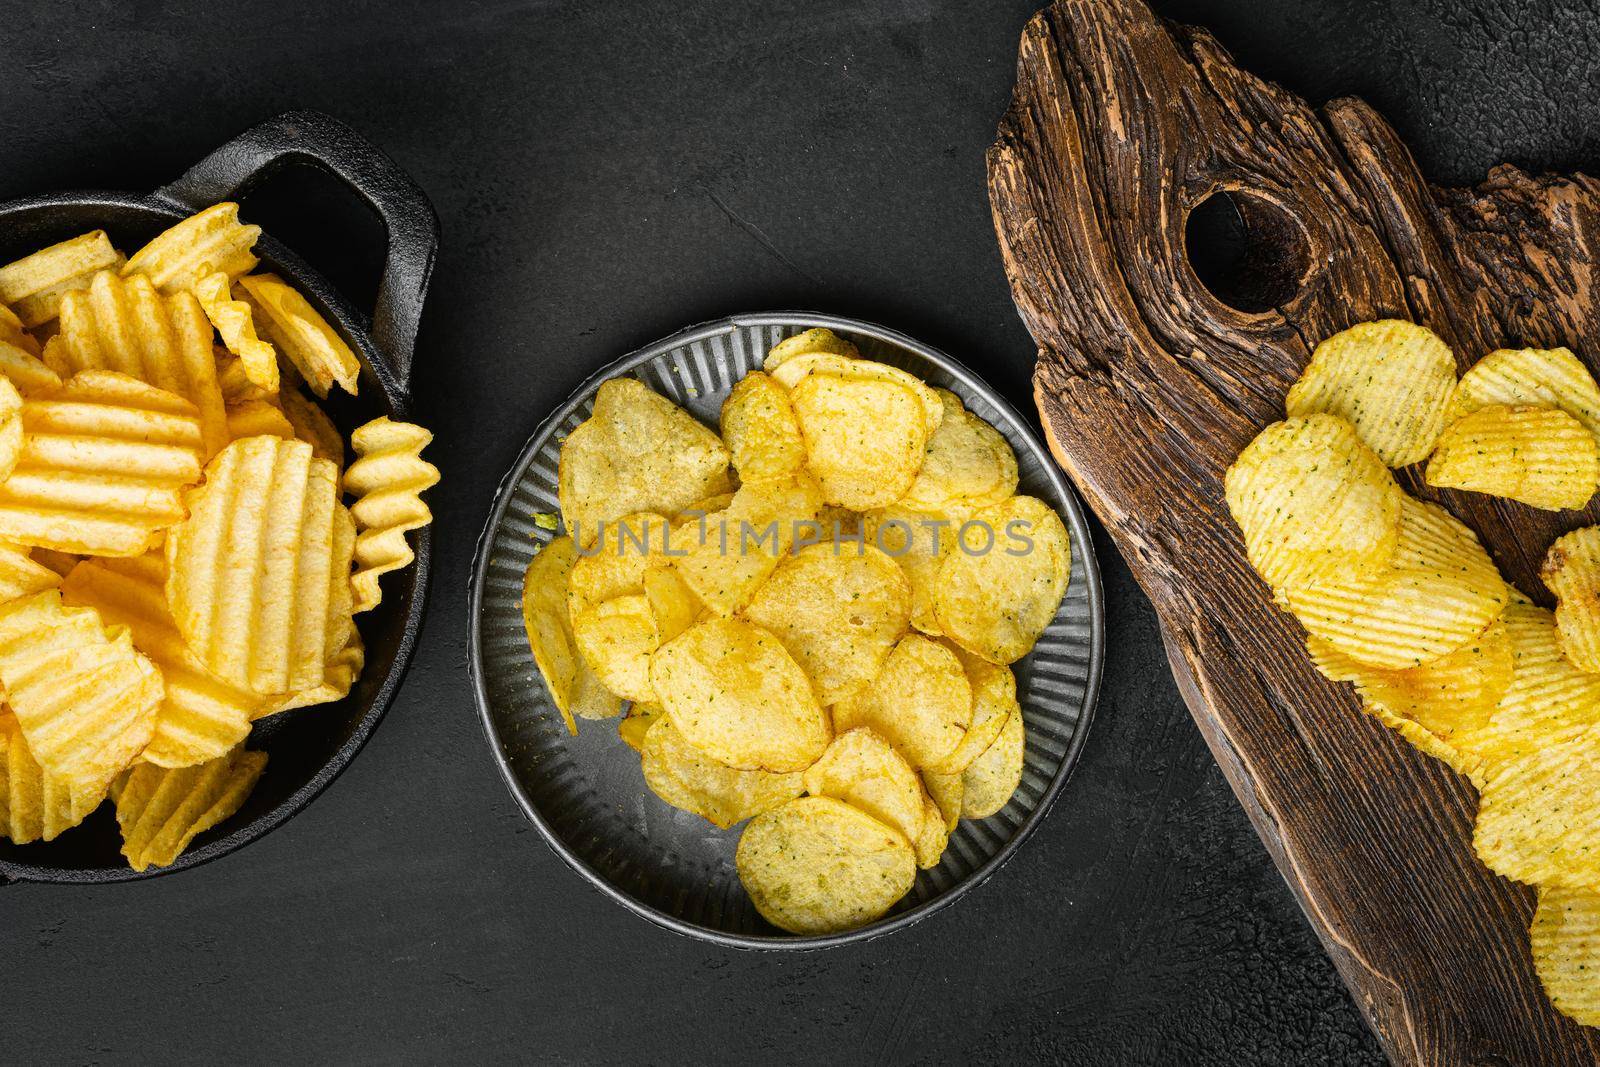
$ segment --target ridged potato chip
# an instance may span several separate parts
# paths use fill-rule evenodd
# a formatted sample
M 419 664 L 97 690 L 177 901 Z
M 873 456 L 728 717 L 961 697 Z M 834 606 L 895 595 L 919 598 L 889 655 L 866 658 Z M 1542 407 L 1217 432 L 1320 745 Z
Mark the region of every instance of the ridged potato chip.
M 1282 591 L 1281 600 L 1310 633 L 1361 664 L 1395 670 L 1420 667 L 1455 651 L 1481 635 L 1501 613 L 1510 593 L 1473 532 L 1440 507 L 1407 497 L 1403 503 L 1399 541 L 1391 566 L 1374 576 L 1323 582 Z
M 1045 502 L 1029 496 L 1017 496 L 978 511 L 958 529 L 955 542 L 940 567 L 933 589 L 933 604 L 939 627 L 946 636 L 973 654 L 996 663 L 1012 663 L 1028 653 L 1054 617 L 1068 587 L 1071 565 L 1070 537 L 1059 516 Z
M 36 357 L 41 353 L 38 341 L 27 332 L 20 318 L 2 302 L 0 302 L 0 344 L 20 351 L 25 355 Z
M 352 396 L 357 393 L 360 363 L 350 346 L 304 296 L 274 274 L 259 274 L 237 278 L 238 291 L 246 295 L 254 323 L 279 352 L 292 364 L 317 396 L 324 398 L 335 383 Z
M 558 475 L 559 500 L 566 531 L 584 546 L 594 543 L 601 523 L 635 512 L 648 511 L 674 516 L 696 502 L 729 490 L 729 454 L 719 438 L 687 412 L 633 378 L 603 382 L 596 395 L 593 414 L 570 433 L 561 448 Z
M 212 349 L 216 367 L 216 374 L 225 405 L 234 405 L 258 400 L 280 405 L 281 399 L 279 392 L 270 392 L 259 387 L 251 381 L 241 359 L 220 346 L 214 345 Z M 285 393 L 291 390 L 280 390 Z
M 799 772 L 775 773 L 763 770 L 732 769 L 691 745 L 668 717 L 660 717 L 648 728 L 641 751 L 643 776 L 648 787 L 666 803 L 702 817 L 722 830 L 797 798 L 803 791 L 802 776 Z
M 795 478 L 742 484 L 725 510 L 683 523 L 671 532 L 672 564 L 699 600 L 717 614 L 730 615 L 746 607 L 792 548 L 801 523 L 813 521 L 822 503 L 821 489 L 810 475 L 803 473 Z
M 59 590 L 50 590 L 0 605 L 0 679 L 33 756 L 49 774 L 63 780 L 72 790 L 102 794 L 114 778 L 146 748 L 154 733 L 165 689 L 160 671 L 133 648 L 128 632 L 108 633 L 96 611 L 86 608 L 64 608 Z
M 1558 601 L 1554 616 L 1562 650 L 1572 664 L 1584 672 L 1600 673 L 1600 527 L 1588 526 L 1565 534 L 1551 545 L 1541 566 L 1541 577 Z
M 720 426 L 733 466 L 743 481 L 793 477 L 804 468 L 806 461 L 805 444 L 786 390 L 762 372 L 751 372 L 735 384 L 721 410 Z
M 909 583 L 894 561 L 871 546 L 839 545 L 830 542 L 811 545 L 781 560 L 744 611 L 745 617 L 775 634 L 810 678 L 823 705 L 832 705 L 874 680 L 893 646 L 908 630 L 911 594 Z
M 223 757 L 192 767 L 169 769 L 146 763 L 135 764 L 116 796 L 116 814 L 123 840 L 122 853 L 135 871 L 172 865 L 197 835 L 223 822 L 239 810 L 261 776 L 269 757 L 264 753 L 236 749 Z
M 1428 485 L 1493 494 L 1549 511 L 1584 507 L 1600 482 L 1600 446 L 1592 433 L 1573 417 L 1557 408 L 1488 405 L 1453 423 L 1443 434 L 1425 471 Z
M 212 328 L 196 300 L 185 292 L 169 298 L 158 293 L 148 278 L 138 275 L 125 280 L 109 270 L 96 275 L 87 289 L 66 295 L 61 304 L 60 348 L 53 347 L 61 364 L 52 368 L 64 378 L 85 370 L 115 371 L 189 400 L 198 412 L 207 459 L 227 443 L 226 416 L 212 346 Z
M 737 619 L 712 618 L 696 625 L 659 649 L 651 660 L 650 680 L 667 714 L 689 743 L 730 767 L 783 773 L 804 770 L 822 754 L 832 736 L 827 716 L 819 704 L 804 673 L 771 632 Z
M 1009 666 L 993 664 L 951 643 L 947 646 L 958 658 L 968 679 L 973 698 L 971 722 L 961 743 L 950 756 L 926 769 L 933 774 L 959 775 L 990 747 L 1005 725 L 1008 716 L 1019 711 L 1015 678 Z
M 944 407 L 944 417 L 928 441 L 922 467 L 896 506 L 932 512 L 949 506 L 980 507 L 1005 500 L 1017 491 L 1018 471 L 1015 455 L 1002 433 L 964 408 L 959 398 L 947 390 L 935 390 Z
M 36 547 L 28 550 L 28 554 L 33 561 L 53 572 L 59 577 L 64 577 L 83 557 L 73 554 L 60 552 Z
M 818 760 L 804 771 L 804 790 L 812 796 L 829 796 L 849 804 L 900 832 L 908 841 L 916 842 L 921 834 L 926 798 L 920 779 L 906 758 L 869 727 L 859 727 L 839 733 Z M 942 828 L 942 816 L 936 816 Z
M 46 565 L 34 559 L 26 548 L 0 541 L 0 604 L 59 586 L 61 575 Z
M 1531 952 L 1536 972 L 1550 1000 L 1559 1011 L 1585 1026 L 1600 1026 L 1600 909 L 1600 890 L 1591 887 L 1577 888 L 1540 886 L 1537 907 L 1530 929 Z
M 59 387 L 62 381 L 60 375 L 43 360 L 20 347 L 0 338 L 0 373 L 25 397 L 39 395 Z M 60 340 L 58 334 L 50 340 L 59 347 Z
M 922 512 L 896 504 L 886 508 L 873 510 L 862 515 L 863 539 L 894 559 L 908 578 L 912 592 L 910 621 L 915 628 L 924 633 L 936 636 L 943 634 L 934 609 L 934 590 L 940 568 L 955 546 L 960 527 L 971 515 L 967 510 Z
M 192 287 L 192 292 L 227 349 L 238 357 L 243 371 L 249 381 L 268 393 L 278 393 L 280 380 L 276 349 L 258 336 L 250 305 L 233 297 L 232 280 L 225 272 L 216 271 L 196 279 Z
M 954 832 L 962 813 L 964 786 L 963 774 L 943 775 L 924 769 L 921 774 L 925 790 L 941 814 L 946 832 Z
M 165 767 L 189 766 L 223 756 L 244 740 L 258 711 L 268 702 L 265 698 L 214 678 L 195 657 L 176 628 L 167 604 L 165 590 L 167 571 L 165 557 L 159 552 L 123 560 L 87 560 L 76 565 L 61 584 L 65 604 L 95 609 L 106 626 L 127 628 L 135 648 L 162 671 L 166 691 L 157 717 L 154 735 L 141 755 L 144 760 Z
M 1575 418 L 1594 434 L 1600 438 L 1600 389 L 1584 364 L 1567 348 L 1544 349 L 1505 349 L 1494 351 L 1481 359 L 1463 375 L 1452 396 L 1445 422 L 1448 426 L 1487 405 L 1558 407 Z
M 171 295 L 192 288 L 199 280 L 217 271 L 235 278 L 253 269 L 258 261 L 252 250 L 261 233 L 260 226 L 242 224 L 238 218 L 238 204 L 222 201 L 175 224 L 133 254 L 122 268 L 123 275 L 144 274 L 161 292 Z
M 365 662 L 365 649 L 358 630 L 352 626 L 344 646 L 326 665 L 323 682 L 319 685 L 275 697 L 253 714 L 253 722 L 284 711 L 338 701 L 348 696 L 355 682 L 359 678 Z
M 847 804 L 829 797 L 800 797 L 752 819 L 742 834 L 734 857 L 740 879 L 759 913 L 773 925 L 795 934 L 820 935 L 859 927 L 879 918 L 912 887 L 916 873 L 915 855 L 909 842 L 898 832 Z
M 840 733 L 866 725 L 888 741 L 917 768 L 939 767 L 956 753 L 972 721 L 972 690 L 959 660 L 948 648 L 917 634 L 908 634 L 897 643 L 874 680 L 866 687 L 833 707 L 834 729 Z
M 432 441 L 432 433 L 419 426 L 382 417 L 356 428 L 351 435 L 351 446 L 358 457 L 343 474 L 343 489 L 356 498 L 349 509 L 358 531 L 354 551 L 355 572 L 351 577 L 357 614 L 374 608 L 381 602 L 380 576 L 410 565 L 415 557 L 405 534 L 430 524 L 433 516 L 419 495 L 439 482 L 439 470 L 420 456 L 421 450 Z
M 234 405 L 228 405 L 225 410 L 227 431 L 230 442 L 248 437 L 266 435 L 276 436 L 290 441 L 297 438 L 294 427 L 286 418 L 280 408 L 264 400 L 253 400 Z
M 50 841 L 80 823 L 104 798 L 106 785 L 100 785 L 97 792 L 87 792 L 45 771 L 31 754 L 16 717 L 8 711 L 0 709 L 0 837 L 18 844 L 27 844 L 37 840 Z
M 161 531 L 184 517 L 183 490 L 200 479 L 203 444 L 200 423 L 193 405 L 182 398 L 112 371 L 84 371 L 44 398 L 24 400 L 22 411 L 24 442 L 21 457 L 10 477 L 0 484 L 0 538 L 19 544 L 65 552 L 115 556 L 140 555 L 155 543 Z
M 22 416 L 23 400 L 21 395 L 8 379 L 0 378 L 0 482 L 4 481 L 16 468 L 22 456 L 24 435 L 24 422 Z
M 294 429 L 297 438 L 312 445 L 315 456 L 335 463 L 342 471 L 345 461 L 345 440 L 328 416 L 316 402 L 305 396 L 298 387 L 285 387 L 277 395 L 277 400 L 287 420 Z
M 1489 868 L 1509 878 L 1532 884 L 1591 888 L 1600 885 L 1600 731 L 1592 727 L 1570 737 L 1491 766 L 1483 786 L 1474 835 L 1474 850 Z
M 1275 591 L 1335 575 L 1345 579 L 1378 572 L 1390 562 L 1397 542 L 1402 491 L 1381 459 L 1361 441 L 1349 423 L 1332 415 L 1319 414 L 1288 419 L 1268 426 L 1248 445 L 1225 474 L 1226 504 L 1242 532 L 1250 563 Z
M 650 680 L 651 657 L 663 641 L 648 599 L 644 594 L 630 594 L 612 598 L 572 614 L 572 627 L 578 650 L 604 686 L 624 699 L 653 702 L 657 697 Z
M 859 351 L 853 343 L 840 337 L 827 328 L 811 328 L 781 341 L 770 350 L 764 361 L 763 369 L 770 373 L 784 362 L 793 357 L 813 353 L 825 353 L 853 358 L 859 357 Z
M 25 327 L 32 328 L 44 325 L 57 317 L 62 299 L 67 293 L 88 287 L 95 274 L 103 270 L 120 268 L 124 258 L 112 245 L 104 231 L 97 230 L 49 247 L 0 268 L 0 303 L 6 304 Z
M 205 485 L 190 497 L 190 515 L 168 533 L 165 549 L 168 566 L 167 595 L 177 628 L 206 670 L 234 686 L 262 694 L 279 694 L 322 685 L 327 662 L 344 646 L 352 627 L 350 562 L 355 543 L 355 523 L 338 498 L 337 473 L 332 463 L 314 458 L 309 444 L 264 435 L 229 444 L 207 467 Z
M 1445 413 L 1456 384 L 1456 361 L 1450 349 L 1434 333 L 1420 325 L 1393 319 L 1358 324 L 1318 343 L 1310 362 L 1287 394 L 1286 409 L 1290 418 L 1325 412 L 1351 422 L 1360 438 L 1390 467 L 1404 467 L 1427 457 L 1445 426 Z
M 618 724 L 618 736 L 632 748 L 642 754 L 646 737 L 649 731 L 664 714 L 663 709 L 657 704 L 636 702 L 630 708 L 626 716 L 622 717 Z
M 931 797 L 924 795 L 924 815 L 920 832 L 912 842 L 918 868 L 931 869 L 938 865 L 948 844 L 949 827 L 945 824 L 944 817 L 937 803 Z
M 918 396 L 900 383 L 878 379 L 841 377 L 829 374 L 808 374 L 789 395 L 804 439 L 809 468 L 819 481 L 826 503 L 861 511 L 889 505 L 906 493 L 920 469 L 930 435 Z
M 1017 709 L 1008 716 L 999 734 L 986 750 L 973 761 L 963 773 L 962 816 L 973 819 L 988 818 L 1004 808 L 1020 784 L 1024 766 L 1026 732 L 1021 710 Z

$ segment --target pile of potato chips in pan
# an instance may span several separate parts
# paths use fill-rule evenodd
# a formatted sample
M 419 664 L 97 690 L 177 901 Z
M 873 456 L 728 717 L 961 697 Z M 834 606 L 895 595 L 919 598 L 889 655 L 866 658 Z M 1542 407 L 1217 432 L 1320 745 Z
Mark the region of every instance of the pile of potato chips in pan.
M 1226 497 L 1253 566 L 1272 587 L 1275 602 L 1303 624 L 1312 661 L 1331 680 L 1354 683 L 1366 710 L 1415 745 L 1470 778 L 1481 794 L 1473 847 L 1489 869 L 1539 888 L 1531 935 L 1533 963 L 1555 1006 L 1581 1023 L 1600 1026 L 1600 527 L 1569 532 L 1550 545 L 1540 574 L 1559 605 L 1552 614 L 1507 585 L 1473 531 L 1445 510 L 1404 493 L 1389 470 L 1424 461 L 1427 484 L 1494 495 L 1553 510 L 1583 507 L 1600 484 L 1600 389 L 1586 367 L 1569 350 L 1497 350 L 1482 358 L 1457 381 L 1455 357 L 1438 336 L 1410 322 L 1363 323 L 1323 341 L 1287 397 L 1287 418 L 1262 430 L 1226 474 Z
M 419 453 L 432 437 L 422 428 L 381 418 L 354 430 L 348 442 L 357 459 L 345 469 L 346 441 L 304 387 L 324 398 L 332 385 L 356 392 L 358 357 L 302 295 L 271 273 L 253 273 L 259 227 L 241 224 L 236 205 L 223 202 L 181 222 L 126 259 L 99 230 L 0 266 L 0 796 L 0 836 L 19 844 L 56 838 L 112 799 L 128 863 L 136 870 L 171 865 L 196 835 L 234 814 L 262 774 L 267 755 L 244 748 L 254 721 L 344 697 L 363 668 L 363 648 L 354 617 L 380 603 L 380 576 L 413 561 L 405 533 L 432 520 L 418 494 L 439 479 Z
M 546 543 L 527 568 L 522 607 L 534 658 L 567 725 L 623 714 L 617 733 L 641 754 L 643 781 L 659 798 L 725 829 L 747 820 L 736 850 L 736 870 L 761 916 L 788 932 L 811 935 L 850 930 L 880 917 L 912 887 L 917 869 L 936 865 L 959 818 L 986 819 L 1005 806 L 1021 779 L 1026 734 L 1010 664 L 1027 654 L 1058 610 L 1069 580 L 1071 550 L 1066 527 L 1045 502 L 1017 494 L 1017 461 L 1005 438 L 951 395 L 898 368 L 863 359 L 852 343 L 817 328 L 785 340 L 733 387 L 721 410 L 720 435 L 631 377 L 602 384 L 591 416 L 564 440 L 559 459 L 558 492 L 566 533 Z M 535 520 L 555 530 L 553 514 Z

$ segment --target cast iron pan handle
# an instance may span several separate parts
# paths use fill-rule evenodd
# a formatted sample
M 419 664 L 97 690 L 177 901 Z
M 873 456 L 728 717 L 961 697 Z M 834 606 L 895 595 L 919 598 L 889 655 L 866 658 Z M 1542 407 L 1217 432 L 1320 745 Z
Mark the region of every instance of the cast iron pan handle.
M 191 212 L 240 195 L 254 183 L 287 163 L 301 163 L 318 167 L 340 178 L 377 213 L 387 232 L 387 256 L 372 318 L 372 337 L 397 381 L 407 389 L 420 317 L 438 245 L 438 220 L 423 191 L 385 154 L 339 121 L 316 111 L 294 111 L 257 125 L 215 150 L 178 179 L 154 194 Z

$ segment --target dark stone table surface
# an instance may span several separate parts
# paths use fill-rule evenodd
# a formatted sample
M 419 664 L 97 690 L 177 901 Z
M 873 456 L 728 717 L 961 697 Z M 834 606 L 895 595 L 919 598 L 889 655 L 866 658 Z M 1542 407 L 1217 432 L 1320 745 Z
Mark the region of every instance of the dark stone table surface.
M 1002 872 L 955 907 L 895 937 L 819 954 L 768 955 L 713 949 L 652 927 L 592 892 L 545 848 L 496 775 L 466 680 L 466 583 L 473 545 L 499 478 L 539 419 L 597 365 L 690 323 L 740 311 L 807 307 L 878 320 L 947 349 L 1028 408 L 1032 345 L 1010 305 L 985 200 L 983 154 L 1009 98 L 1017 37 L 1037 0 L 584 3 L 579 0 L 269 2 L 116 0 L 0 3 L 0 199 L 65 188 L 150 189 L 246 125 L 295 106 L 326 109 L 386 148 L 433 197 L 445 236 L 418 357 L 419 417 L 438 432 L 437 555 L 430 613 L 407 685 L 370 746 L 336 785 L 295 821 L 233 857 L 173 878 L 95 888 L 14 885 L 0 890 L 0 1059 L 9 1062 L 747 1062 L 1374 1063 L 1379 1050 L 1226 787 L 1170 680 L 1148 603 L 1103 539 L 1109 641 L 1103 696 L 1082 763 L 1042 828 Z M 1386 112 L 1434 178 L 1473 181 L 1496 161 L 1594 172 L 1600 150 L 1600 19 L 1585 1 L 1186 0 L 1155 5 L 1167 16 L 1211 26 L 1245 65 L 1317 101 L 1356 92 Z M 247 200 L 247 209 L 359 298 L 370 299 L 380 252 L 373 222 L 318 175 L 291 175 Z

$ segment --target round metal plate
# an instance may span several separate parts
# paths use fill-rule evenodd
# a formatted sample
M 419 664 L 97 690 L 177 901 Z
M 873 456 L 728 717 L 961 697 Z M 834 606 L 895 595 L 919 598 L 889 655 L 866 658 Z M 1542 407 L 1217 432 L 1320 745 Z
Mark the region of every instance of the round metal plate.
M 557 855 L 613 900 L 661 926 L 726 945 L 757 948 L 821 947 L 891 933 L 949 904 L 993 873 L 1039 823 L 1076 762 L 1090 722 L 1100 677 L 1103 643 L 1101 588 L 1092 542 L 1082 511 L 1051 458 L 1014 409 L 952 358 L 897 332 L 860 321 L 807 313 L 768 313 L 699 325 L 619 360 L 594 375 L 538 429 L 504 482 L 478 546 L 470 602 L 471 673 L 483 724 L 507 785 Z M 1060 609 L 1033 652 L 1014 666 L 1027 734 L 1024 775 L 1019 789 L 1003 811 L 983 821 L 962 820 L 937 868 L 919 873 L 913 890 L 883 919 L 859 930 L 823 937 L 790 936 L 761 920 L 741 887 L 732 861 L 739 831 L 719 831 L 699 817 L 668 806 L 645 787 L 637 754 L 619 739 L 613 722 L 581 722 L 579 737 L 569 736 L 532 659 L 519 608 L 523 575 L 530 558 L 555 534 L 534 524 L 534 514 L 558 512 L 556 476 L 560 442 L 591 413 L 595 391 L 606 379 L 632 374 L 714 427 L 728 392 L 783 337 L 822 325 L 856 342 L 865 357 L 901 367 L 957 394 L 968 408 L 1001 430 L 1017 454 L 1021 491 L 1048 501 L 1064 518 L 1072 537 L 1072 580 Z

